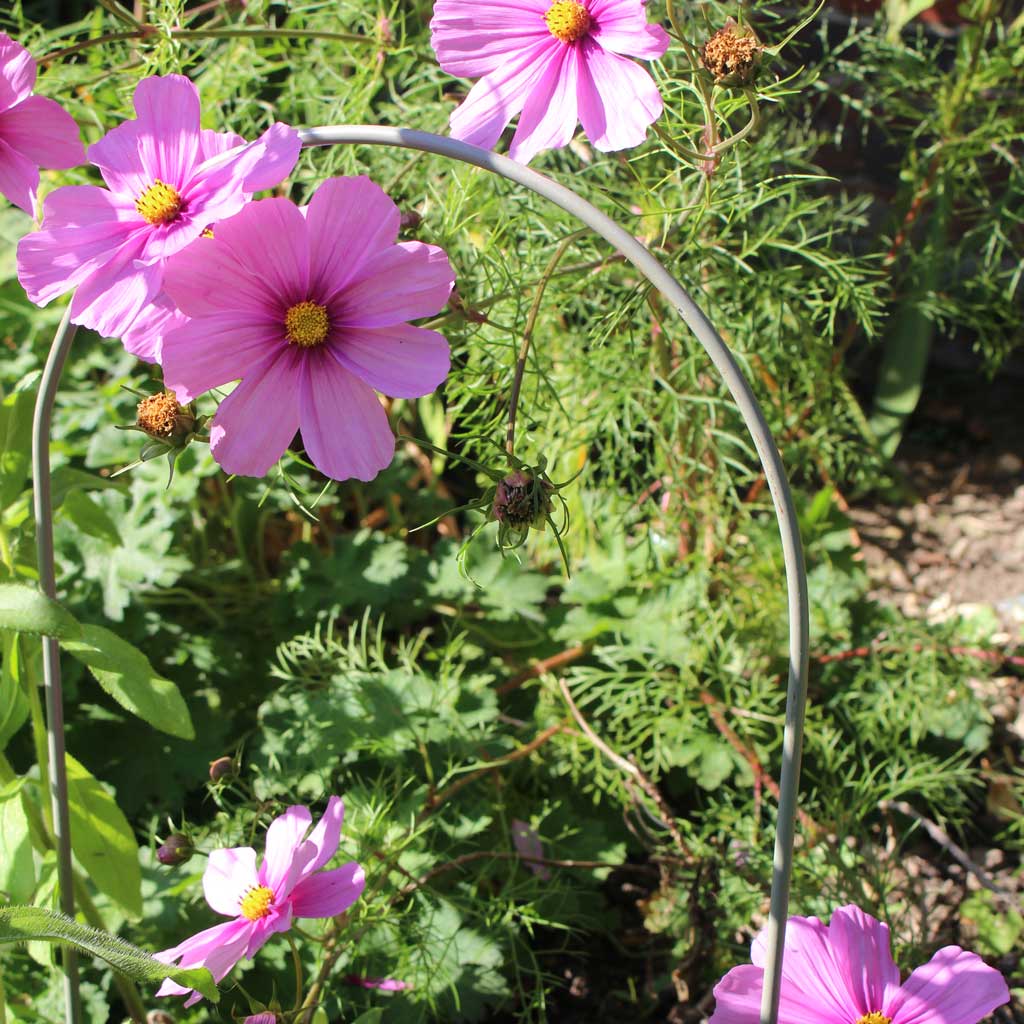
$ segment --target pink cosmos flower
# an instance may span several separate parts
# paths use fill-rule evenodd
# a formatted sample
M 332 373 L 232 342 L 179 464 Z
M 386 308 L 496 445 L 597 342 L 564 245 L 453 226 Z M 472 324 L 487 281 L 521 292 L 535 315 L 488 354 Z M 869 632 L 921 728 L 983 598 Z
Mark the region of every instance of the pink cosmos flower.
M 914 970 L 904 983 L 891 956 L 888 926 L 851 905 L 835 910 L 827 927 L 817 918 L 791 917 L 787 924 L 779 1017 L 779 1024 L 975 1024 L 1010 998 L 1007 986 L 999 972 L 989 967 L 975 954 L 950 945 L 939 950 L 928 963 Z M 732 968 L 715 988 L 716 1008 L 708 1024 L 758 1024 L 767 940 L 763 931 L 752 943 L 751 964 Z
M 298 133 L 283 124 L 274 124 L 259 140 L 246 146 L 237 135 L 201 130 L 199 96 L 196 87 L 182 75 L 146 78 L 137 85 L 134 96 L 137 119 L 121 124 L 88 149 L 88 159 L 98 167 L 108 187 L 74 186 L 57 189 L 45 198 L 43 229 L 22 239 L 18 248 L 18 276 L 31 300 L 42 306 L 72 287 L 77 289 L 71 308 L 71 320 L 111 337 L 127 333 L 142 310 L 156 299 L 161 289 L 165 259 L 189 245 L 211 225 L 237 213 L 253 192 L 275 185 L 289 173 L 299 155 Z
M 450 293 L 455 276 L 442 249 L 415 242 L 396 243 L 401 214 L 393 202 L 369 178 L 328 178 L 303 210 L 283 198 L 253 202 L 234 218 L 218 224 L 213 237 L 168 261 L 166 289 L 189 323 L 164 335 L 162 356 L 165 380 L 182 402 L 240 377 L 241 383 L 221 404 L 211 423 L 211 450 L 228 473 L 264 476 L 300 429 L 307 453 L 321 472 L 336 479 L 372 479 L 393 457 L 394 437 L 374 389 L 399 398 L 427 395 L 443 381 L 449 369 L 448 344 L 440 334 L 405 322 L 440 311 Z
M 527 164 L 541 149 L 563 147 L 571 140 L 578 120 L 592 143 L 603 152 L 636 146 L 645 139 L 647 127 L 661 115 L 663 101 L 649 73 L 629 58 L 660 59 L 669 44 L 668 34 L 659 26 L 648 24 L 643 0 L 435 0 L 431 42 L 443 69 L 452 75 L 480 79 L 449 119 L 453 137 L 491 149 L 512 117 L 520 115 L 510 151 L 511 158 Z
M 218 983 L 244 957 L 251 957 L 276 933 L 289 930 L 293 917 L 326 918 L 338 915 L 352 905 L 364 889 L 364 870 L 354 861 L 332 870 L 320 871 L 338 850 L 344 805 L 339 797 L 331 797 L 323 817 L 310 833 L 311 815 L 305 806 L 291 806 L 268 827 L 263 862 L 257 870 L 255 849 L 247 847 L 212 851 L 202 882 L 207 903 L 218 913 L 234 918 L 191 937 L 176 947 L 154 954 L 159 961 L 187 968 L 206 967 Z M 201 994 L 166 979 L 156 995 L 187 995 L 186 1008 L 201 1000 Z
M 27 49 L 0 32 L 0 192 L 29 215 L 34 215 L 35 194 L 40 180 L 39 167 L 64 169 L 74 167 L 84 161 L 85 155 L 75 120 L 53 100 L 31 95 L 36 77 L 36 65 Z

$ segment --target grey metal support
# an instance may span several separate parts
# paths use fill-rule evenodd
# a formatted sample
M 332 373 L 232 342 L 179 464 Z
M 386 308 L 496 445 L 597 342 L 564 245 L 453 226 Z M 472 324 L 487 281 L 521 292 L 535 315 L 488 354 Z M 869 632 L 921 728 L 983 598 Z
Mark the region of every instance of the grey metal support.
M 32 438 L 33 507 L 36 530 L 37 557 L 40 589 L 50 598 L 56 597 L 49 448 L 53 406 L 62 371 L 77 328 L 70 321 L 70 302 L 56 333 L 42 373 L 34 411 Z M 60 908 L 67 916 L 74 917 L 75 909 L 64 735 L 64 724 L 59 644 L 56 638 L 42 637 L 42 663 L 44 679 L 50 791 L 54 844 L 56 853 Z M 65 1007 L 67 1024 L 81 1024 L 77 952 L 65 945 L 63 955 Z
M 566 187 L 515 161 L 457 140 L 420 131 L 392 127 L 340 125 L 299 130 L 304 147 L 343 144 L 383 145 L 425 151 L 479 167 L 528 188 L 578 218 L 623 254 L 672 305 L 703 346 L 725 382 L 754 441 L 769 486 L 780 529 L 787 585 L 789 625 L 789 670 L 778 815 L 773 865 L 764 988 L 762 994 L 760 1024 L 777 1024 L 786 921 L 788 909 L 807 684 L 809 641 L 809 614 L 806 576 L 797 515 L 781 459 L 763 414 L 750 387 L 730 351 L 702 311 L 650 251 L 623 228 Z

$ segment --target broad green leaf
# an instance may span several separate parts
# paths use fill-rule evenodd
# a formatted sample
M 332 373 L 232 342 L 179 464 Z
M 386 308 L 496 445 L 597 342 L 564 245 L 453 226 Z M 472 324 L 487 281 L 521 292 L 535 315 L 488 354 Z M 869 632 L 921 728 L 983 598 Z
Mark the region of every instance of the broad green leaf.
M 31 900 L 35 886 L 35 874 L 29 826 L 22 801 L 20 786 L 11 786 L 0 798 L 0 891 L 14 902 L 25 902 Z
M 20 683 L 21 655 L 17 632 L 4 631 L 1 642 L 3 663 L 0 672 L 0 752 L 4 749 L 11 738 L 23 725 L 29 714 L 29 703 Z
M 6 397 L 0 405 L 0 510 L 4 509 L 16 499 L 24 487 L 28 476 L 31 454 L 31 428 L 35 397 L 34 391 L 18 390 Z
M 384 1010 L 379 1007 L 374 1007 L 361 1014 L 352 1024 L 381 1024 L 384 1018 Z
M 120 534 L 114 521 L 104 509 L 83 490 L 75 489 L 68 491 L 61 507 L 64 514 L 83 532 L 116 546 L 121 544 Z
M 81 634 L 80 624 L 58 602 L 46 596 L 34 587 L 13 583 L 2 583 L 0 587 L 0 629 L 7 629 L 39 635 L 55 636 L 62 639 L 76 637 Z
M 116 902 L 131 916 L 140 918 L 142 911 L 141 888 L 141 871 L 138 858 L 138 848 L 130 825 L 112 797 L 78 761 L 68 754 L 66 758 L 68 780 L 70 827 L 73 852 L 97 888 Z
M 193 739 L 195 734 L 188 708 L 176 685 L 156 672 L 142 652 L 106 628 L 94 625 L 83 625 L 81 638 L 64 641 L 61 646 L 87 666 L 105 691 L 127 710 L 164 732 L 183 739 Z
M 61 914 L 38 907 L 11 906 L 0 909 L 0 943 L 39 940 L 68 945 L 103 960 L 116 970 L 135 981 L 143 983 L 158 983 L 167 978 L 185 987 L 194 989 L 215 1003 L 219 1001 L 219 994 L 210 972 L 204 968 L 184 969 L 166 965 L 154 959 L 149 953 L 114 935 L 81 924 Z

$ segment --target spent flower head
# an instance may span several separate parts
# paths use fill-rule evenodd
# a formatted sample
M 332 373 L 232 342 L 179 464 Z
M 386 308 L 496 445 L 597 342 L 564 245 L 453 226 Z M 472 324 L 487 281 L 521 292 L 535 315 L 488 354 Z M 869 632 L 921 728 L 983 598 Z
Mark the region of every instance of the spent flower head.
M 701 51 L 701 60 L 704 66 L 712 75 L 717 83 L 724 86 L 747 86 L 753 82 L 759 70 L 764 48 L 750 28 L 746 26 L 741 27 L 734 19 L 728 18 L 724 26 L 713 34 L 704 45 Z

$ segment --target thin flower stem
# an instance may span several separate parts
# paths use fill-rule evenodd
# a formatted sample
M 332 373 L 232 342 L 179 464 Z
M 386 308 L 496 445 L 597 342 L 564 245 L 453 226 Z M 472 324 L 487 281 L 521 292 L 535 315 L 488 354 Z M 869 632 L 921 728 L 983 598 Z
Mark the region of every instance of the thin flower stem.
M 750 105 L 751 115 L 749 121 L 744 127 L 713 147 L 712 154 L 717 156 L 730 147 L 741 141 L 748 135 L 757 130 L 760 124 L 760 115 L 755 91 L 751 89 L 744 89 L 744 93 Z
M 509 403 L 508 423 L 505 446 L 509 456 L 514 454 L 515 431 L 517 410 L 533 332 L 545 290 L 557 266 L 572 243 L 585 234 L 585 230 L 577 230 L 564 238 L 556 250 L 541 276 L 527 319 L 515 368 Z
M 304 982 L 301 960 L 297 946 L 291 934 L 287 934 L 286 937 L 290 947 L 295 975 L 295 1001 L 293 1009 L 293 1013 L 298 1013 L 302 1007 Z
M 316 30 L 259 27 L 217 28 L 190 29 L 186 28 L 171 28 L 166 34 L 152 25 L 145 25 L 136 30 L 109 33 L 79 42 L 45 55 L 39 59 L 40 63 L 55 61 L 95 46 L 113 42 L 142 39 L 157 35 L 174 39 L 241 38 L 325 39 L 351 43 L 378 45 L 378 41 L 371 37 L 363 35 Z
M 34 413 L 32 436 L 33 507 L 35 520 L 39 581 L 42 592 L 52 598 L 56 597 L 49 448 L 53 406 L 60 377 L 77 328 L 70 321 L 70 302 L 58 327 L 42 373 Z M 56 852 L 60 910 L 71 918 L 75 916 L 75 904 L 69 816 L 59 645 L 56 638 L 44 637 L 42 641 L 43 673 L 46 701 L 46 714 L 49 779 L 54 844 Z M 82 1018 L 78 984 L 77 953 L 68 946 L 63 953 L 65 1008 L 66 1024 L 80 1024 Z

